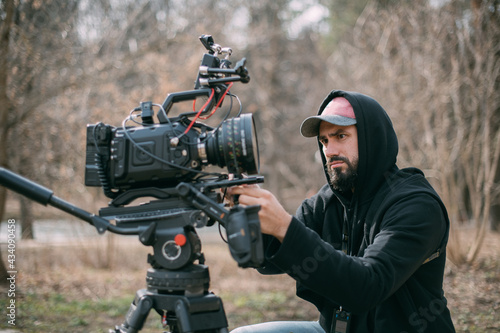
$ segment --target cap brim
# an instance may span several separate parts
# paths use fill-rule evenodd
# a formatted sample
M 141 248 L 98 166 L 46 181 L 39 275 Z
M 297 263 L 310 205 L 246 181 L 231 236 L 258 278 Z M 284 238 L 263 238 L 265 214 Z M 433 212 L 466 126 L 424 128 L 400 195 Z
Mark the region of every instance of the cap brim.
M 304 137 L 314 137 L 319 135 L 319 129 L 321 121 L 325 121 L 335 125 L 342 126 L 348 126 L 356 124 L 356 119 L 351 118 L 337 115 L 320 115 L 318 116 L 312 116 L 305 119 L 301 125 L 300 129 L 301 133 Z

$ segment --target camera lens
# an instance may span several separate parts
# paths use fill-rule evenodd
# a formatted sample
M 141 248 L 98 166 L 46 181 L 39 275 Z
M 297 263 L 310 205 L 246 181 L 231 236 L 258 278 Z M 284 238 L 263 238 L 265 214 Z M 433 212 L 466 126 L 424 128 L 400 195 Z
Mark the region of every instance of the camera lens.
M 259 172 L 259 156 L 257 139 L 254 122 L 251 114 L 244 114 L 240 117 L 232 118 L 224 121 L 219 129 L 208 139 L 206 147 L 207 151 L 207 160 L 210 164 L 228 168 L 229 173 L 240 174 L 245 172 L 249 174 L 255 174 Z

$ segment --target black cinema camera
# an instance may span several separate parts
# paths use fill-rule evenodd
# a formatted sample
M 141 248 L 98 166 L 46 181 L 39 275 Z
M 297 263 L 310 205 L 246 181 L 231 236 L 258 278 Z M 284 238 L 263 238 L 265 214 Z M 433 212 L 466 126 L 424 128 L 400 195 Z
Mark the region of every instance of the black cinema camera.
M 212 165 L 226 167 L 231 174 L 239 175 L 245 172 L 252 174 L 257 173 L 258 165 L 257 139 L 251 114 L 244 114 L 240 117 L 225 120 L 218 129 L 213 129 L 203 124 L 194 123 L 190 129 L 185 117 L 175 118 L 166 123 L 154 124 L 144 123 L 144 126 L 129 128 L 117 128 L 105 124 L 87 125 L 87 159 L 85 185 L 90 186 L 103 186 L 107 196 L 114 198 L 120 193 L 132 189 L 151 187 L 172 187 L 183 181 L 194 181 L 202 174 L 203 166 Z M 141 104 L 142 114 L 151 109 L 152 103 Z
M 257 267 L 262 260 L 260 228 L 256 207 L 235 207 L 226 213 L 220 206 L 220 199 L 214 190 L 236 185 L 263 182 L 262 177 L 243 177 L 243 173 L 256 174 L 259 168 L 258 144 L 252 114 L 241 114 L 241 105 L 237 117 L 229 118 L 229 111 L 215 128 L 196 120 L 210 118 L 227 97 L 231 97 L 231 112 L 233 95 L 228 92 L 234 81 L 246 83 L 250 81 L 244 58 L 232 68 L 229 60 L 232 50 L 215 44 L 211 36 L 204 35 L 199 38 L 207 50 L 202 59 L 194 90 L 169 94 L 162 105 L 145 102 L 133 110 L 119 128 L 101 123 L 87 126 L 87 142 L 85 180 L 86 186 L 102 186 L 105 195 L 112 199 L 109 206 L 100 210 L 100 216 L 115 220 L 120 227 L 136 227 L 147 226 L 153 221 L 167 223 L 166 229 L 173 229 L 177 223 L 188 229 L 210 225 L 218 221 L 229 231 L 235 230 L 238 234 L 228 234 L 228 244 L 233 256 L 241 267 Z M 207 99 L 199 111 L 184 112 L 174 117 L 168 117 L 174 103 L 193 100 L 201 97 Z M 158 263 L 170 269 L 181 268 L 191 260 L 190 255 L 183 260 L 162 254 L 154 257 L 153 265 Z M 126 206 L 139 197 L 155 197 L 159 200 L 137 206 Z M 203 169 L 209 165 L 227 169 L 227 173 L 207 172 Z M 158 107 L 158 123 L 154 122 L 154 107 Z M 135 126 L 127 126 L 127 122 L 134 122 Z M 180 215 L 183 222 L 178 222 Z
M 200 39 L 209 52 L 204 54 L 199 71 L 194 90 L 169 94 L 161 106 L 148 102 L 143 102 L 140 107 L 134 109 L 120 128 L 102 124 L 88 125 L 85 182 L 86 186 L 102 186 L 107 196 L 114 198 L 120 193 L 132 189 L 151 187 L 172 187 L 183 181 L 196 181 L 199 176 L 207 175 L 203 170 L 203 166 L 214 165 L 227 168 L 229 173 L 239 177 L 242 173 L 258 174 L 259 160 L 257 140 L 252 114 L 223 120 L 215 129 L 195 120 L 206 119 L 213 115 L 228 93 L 232 82 L 239 81 L 246 83 L 250 81 L 244 59 L 237 63 L 234 69 L 230 68 L 231 63 L 228 58 L 232 51 L 215 44 L 211 36 L 203 35 Z M 181 114 L 175 117 L 167 117 L 174 103 L 191 100 L 195 100 L 200 97 L 209 98 L 200 110 Z M 158 118 L 159 123 L 155 125 L 153 106 L 159 106 Z M 126 127 L 126 121 L 133 121 L 140 126 Z M 219 54 L 226 54 L 226 59 L 219 59 Z M 136 118 L 141 118 L 142 122 L 136 122 Z
M 261 207 L 236 205 L 227 210 L 222 202 L 221 193 L 226 187 L 263 182 L 263 176 L 249 176 L 258 173 L 259 161 L 257 140 L 252 114 L 241 114 L 241 103 L 236 117 L 229 118 L 234 99 L 240 100 L 229 91 L 234 82 L 250 82 L 244 58 L 232 68 L 229 60 L 232 50 L 215 44 L 211 36 L 203 35 L 200 40 L 208 51 L 203 57 L 194 90 L 169 94 L 162 105 L 145 101 L 132 110 L 120 128 L 100 123 L 87 126 L 87 143 L 85 173 L 85 185 L 102 187 L 106 196 L 112 199 L 107 207 L 101 208 L 98 215 L 89 213 L 53 195 L 52 191 L 0 167 L 0 184 L 44 205 L 51 205 L 94 225 L 100 234 L 106 231 L 124 235 L 138 235 L 140 242 L 153 248 L 154 253 L 148 255 L 149 268 L 146 277 L 147 289 L 138 290 L 123 324 L 110 331 L 117 333 L 139 332 L 152 308 L 162 316 L 162 322 L 174 332 L 212 332 L 227 333 L 227 321 L 221 299 L 208 291 L 209 275 L 201 249 L 201 242 L 195 230 L 218 222 L 225 228 L 230 252 L 240 267 L 259 267 L 264 258 L 258 211 Z M 205 101 L 199 111 L 184 112 L 177 116 L 169 116 L 169 111 L 176 102 L 195 101 L 200 97 Z M 198 121 L 212 117 L 225 99 L 230 99 L 229 112 L 213 127 Z M 135 204 L 135 199 L 148 198 L 146 203 Z M 227 172 L 213 172 L 216 167 L 227 168 Z M 158 108 L 156 124 L 154 108 Z

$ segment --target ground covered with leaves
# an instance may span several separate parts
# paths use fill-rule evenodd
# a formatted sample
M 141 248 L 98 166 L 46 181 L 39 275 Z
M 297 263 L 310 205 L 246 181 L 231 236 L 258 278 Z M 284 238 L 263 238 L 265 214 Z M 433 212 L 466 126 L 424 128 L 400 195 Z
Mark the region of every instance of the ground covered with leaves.
M 76 240 L 70 244 L 43 244 L 25 241 L 18 244 L 18 259 L 19 273 L 16 288 L 16 331 L 25 332 L 104 332 L 122 322 L 137 289 L 145 288 L 146 256 L 149 250 L 141 245 L 136 239 L 107 236 L 96 239 Z M 204 251 L 210 271 L 211 281 L 210 290 L 222 298 L 230 329 L 242 325 L 273 320 L 317 320 L 317 312 L 312 305 L 295 297 L 295 282 L 287 276 L 262 276 L 252 269 L 240 269 L 231 258 L 226 245 L 221 240 L 204 242 Z M 500 332 L 500 234 L 488 234 L 480 257 L 474 265 L 457 267 L 451 263 L 446 267 L 445 290 L 457 332 Z M 162 332 L 160 316 L 153 311 L 149 316 L 145 327 L 141 332 Z M 0 322 L 0 328 L 12 328 L 5 319 Z M 0 299 L 1 305 L 8 301 L 6 293 L 2 292 Z

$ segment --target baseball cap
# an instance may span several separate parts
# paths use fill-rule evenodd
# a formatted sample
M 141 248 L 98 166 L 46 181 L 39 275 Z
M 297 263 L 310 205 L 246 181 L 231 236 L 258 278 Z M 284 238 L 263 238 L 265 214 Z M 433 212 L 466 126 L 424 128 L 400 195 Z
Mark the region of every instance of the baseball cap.
M 326 106 L 321 115 L 313 116 L 307 118 L 302 122 L 300 130 L 302 135 L 305 137 L 314 137 L 319 135 L 319 129 L 321 121 L 325 121 L 338 126 L 348 126 L 356 124 L 356 118 L 352 106 L 346 98 L 342 97 L 336 97 Z

